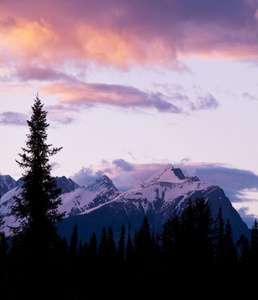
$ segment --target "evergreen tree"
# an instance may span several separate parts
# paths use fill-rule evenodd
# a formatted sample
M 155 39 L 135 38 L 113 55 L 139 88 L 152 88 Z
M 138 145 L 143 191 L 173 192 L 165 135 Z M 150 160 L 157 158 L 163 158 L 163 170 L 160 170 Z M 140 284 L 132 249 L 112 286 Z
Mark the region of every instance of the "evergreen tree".
M 97 255 L 97 251 L 98 247 L 97 242 L 97 237 L 94 231 L 93 234 L 91 236 L 88 249 L 88 254 L 89 260 L 91 263 L 96 261 Z
M 23 153 L 19 154 L 21 161 L 17 161 L 20 167 L 24 169 L 22 191 L 21 198 L 15 198 L 15 204 L 12 208 L 14 214 L 20 222 L 20 228 L 22 231 L 25 246 L 34 256 L 41 255 L 49 250 L 57 236 L 56 231 L 56 222 L 61 220 L 63 216 L 58 210 L 58 206 L 61 205 L 61 199 L 57 198 L 61 191 L 56 188 L 56 184 L 54 179 L 51 175 L 51 166 L 48 159 L 62 149 L 60 148 L 54 148 L 51 144 L 47 144 L 47 130 L 49 126 L 47 122 L 47 112 L 43 109 L 43 105 L 37 96 L 32 109 L 32 115 L 30 121 L 27 121 L 29 129 L 29 134 L 27 134 L 26 148 L 22 148 Z
M 133 254 L 133 245 L 131 237 L 131 225 L 129 222 L 129 227 L 127 239 L 126 252 L 126 259 L 127 265 L 131 263 L 132 262 Z
M 123 223 L 122 225 L 120 234 L 120 238 L 118 244 L 118 261 L 121 263 L 119 264 L 123 264 L 125 257 L 125 227 Z
M 145 216 L 142 224 L 138 232 L 136 230 L 135 233 L 134 238 L 134 242 L 135 248 L 134 246 L 135 257 L 137 261 L 145 262 L 145 263 L 149 261 L 150 260 L 151 246 L 151 240 L 150 225 L 147 216 Z
M 76 258 L 78 247 L 78 230 L 77 223 L 75 223 L 71 237 L 69 249 L 69 255 L 71 259 L 72 259 Z
M 114 262 L 116 255 L 116 245 L 114 241 L 113 232 L 113 230 L 111 226 L 108 227 L 107 240 L 107 246 L 106 253 L 108 260 L 108 262 L 112 264 Z
M 8 243 L 6 236 L 4 232 L 1 232 L 0 235 L 0 263 L 1 261 L 1 260 L 5 260 L 9 246 Z
M 98 246 L 97 237 L 95 232 L 94 231 L 90 238 L 89 245 L 86 252 L 87 254 L 86 256 L 85 269 L 87 269 L 87 271 L 89 278 L 97 278 L 99 274 L 99 271 L 96 265 L 97 265 L 98 257 Z
M 181 253 L 181 248 L 180 250 L 181 245 L 182 233 L 181 220 L 178 215 L 174 213 L 164 224 L 163 227 L 163 231 L 161 235 L 162 245 L 162 251 L 166 259 L 171 258 L 178 257 Z
M 84 256 L 84 251 L 87 247 L 87 243 L 83 244 L 85 245 L 83 247 L 82 240 L 81 238 L 79 241 L 79 245 L 77 255 L 79 261 L 83 261 L 82 260 Z
M 251 238 L 250 252 L 252 263 L 253 263 L 257 265 L 258 263 L 258 223 L 256 219 L 255 220 L 253 226 L 252 225 Z
M 193 203 L 190 198 L 189 201 L 181 216 L 182 237 L 182 256 L 187 258 L 185 259 L 186 263 L 188 259 L 190 261 L 192 260 L 192 256 L 196 255 L 194 252 L 196 244 L 196 230 L 195 232 L 196 226 L 194 208 L 194 203 Z
M 237 262 L 237 252 L 236 247 L 234 243 L 234 241 L 232 229 L 229 219 L 228 219 L 226 224 L 225 231 L 225 256 L 227 264 L 231 266 L 236 264 Z
M 147 216 L 145 216 L 142 224 L 138 232 L 135 236 L 135 245 L 136 251 L 138 250 L 141 252 L 145 252 L 148 248 L 150 245 L 151 238 L 150 229 L 150 225 Z
M 197 233 L 199 237 L 201 240 L 206 242 L 210 244 L 212 232 L 212 223 L 213 223 L 211 207 L 208 201 L 207 201 L 203 198 L 197 198 L 194 204 L 194 211 L 196 226 Z
M 225 261 L 225 234 L 224 221 L 222 215 L 222 209 L 220 206 L 219 211 L 217 217 L 215 221 L 214 232 L 214 236 L 215 254 L 216 262 L 220 264 L 223 264 Z
M 102 229 L 100 237 L 100 240 L 98 252 L 99 257 L 103 260 L 105 260 L 107 252 L 107 231 L 105 227 L 105 225 Z
M 237 246 L 240 250 L 240 262 L 245 266 L 247 266 L 250 260 L 250 255 L 249 242 L 247 238 L 244 234 L 242 234 L 239 239 L 237 243 Z
M 193 264 L 200 264 L 202 261 L 203 267 L 209 260 L 213 259 L 212 227 L 213 220 L 211 214 L 212 214 L 210 204 L 202 198 L 198 198 L 193 203 L 190 199 L 187 206 L 183 212 L 181 217 L 182 229 L 182 242 L 181 249 L 183 257 L 185 257 L 185 263 L 188 265 Z

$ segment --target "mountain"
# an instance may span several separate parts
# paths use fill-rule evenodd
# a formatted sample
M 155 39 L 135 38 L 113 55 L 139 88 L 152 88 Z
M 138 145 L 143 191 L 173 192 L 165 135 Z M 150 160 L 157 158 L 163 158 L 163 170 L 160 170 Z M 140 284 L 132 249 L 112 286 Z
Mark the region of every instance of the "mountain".
M 19 222 L 15 220 L 15 217 L 11 214 L 12 209 L 11 208 L 14 204 L 14 197 L 21 197 L 23 180 L 21 178 L 16 181 L 9 175 L 5 176 L 0 175 L 0 192 L 5 190 L 6 192 L 1 195 L 0 204 L 0 212 L 1 216 L 5 222 L 5 231 L 7 235 L 12 234 L 8 226 L 18 226 Z M 80 186 L 69 178 L 69 179 L 64 176 L 61 177 L 55 177 L 57 187 L 61 189 L 61 195 L 64 193 L 68 193 L 74 190 Z M 1 186 L 4 188 L 1 190 Z M 2 181 L 4 183 L 1 185 Z
M 86 187 L 81 187 L 76 189 L 69 193 L 63 194 L 61 196 L 63 204 L 60 208 L 60 212 L 66 212 L 66 216 L 69 217 L 75 216 L 88 210 L 97 207 L 102 204 L 106 203 L 117 197 L 120 194 L 117 189 L 114 185 L 112 181 L 105 175 L 103 175 L 92 183 Z
M 60 224 L 59 233 L 64 236 L 69 240 L 75 223 L 78 225 L 78 234 L 84 241 L 88 241 L 93 231 L 99 235 L 103 226 L 109 226 L 113 227 L 115 237 L 119 236 L 120 230 L 123 223 L 127 226 L 131 222 L 131 230 L 132 234 L 142 223 L 144 216 L 147 216 L 153 231 L 162 231 L 162 226 L 167 219 L 175 212 L 180 215 L 188 203 L 189 199 L 194 200 L 202 197 L 208 200 L 211 205 L 213 213 L 213 217 L 216 218 L 220 205 L 222 208 L 223 217 L 225 222 L 229 219 L 231 223 L 235 239 L 237 239 L 242 233 L 249 236 L 249 230 L 220 187 L 212 184 L 200 181 L 198 177 L 186 177 L 180 168 L 175 168 L 169 164 L 142 183 L 123 193 L 119 192 L 110 179 L 105 175 L 101 176 L 91 184 L 86 187 L 81 187 L 73 181 L 64 176 L 55 178 L 58 187 L 62 189 L 61 198 L 63 203 L 59 210 L 66 213 L 66 217 Z M 13 196 L 20 197 L 22 190 L 21 186 L 22 180 L 16 182 L 7 177 L 0 176 L 7 188 L 17 185 L 2 196 L 0 202 L 0 213 L 6 223 L 5 231 L 9 235 L 8 225 L 16 226 L 15 220 L 11 213 L 11 207 L 14 203 Z
M 81 212 L 76 216 L 75 215 L 63 220 L 60 227 L 60 233 L 64 234 L 67 238 L 70 238 L 73 226 L 77 222 L 79 236 L 83 239 L 87 241 L 94 230 L 99 235 L 103 226 L 112 226 L 115 233 L 118 237 L 122 222 L 126 225 L 131 224 L 132 232 L 140 226 L 145 215 L 147 216 L 153 231 L 161 231 L 163 223 L 175 212 L 180 215 L 188 203 L 189 199 L 193 201 L 197 198 L 203 197 L 210 202 L 213 213 L 213 217 L 216 218 L 220 206 L 222 207 L 223 217 L 226 223 L 228 218 L 231 223 L 235 239 L 236 239 L 243 233 L 246 235 L 250 234 L 248 228 L 232 205 L 222 189 L 218 186 L 200 181 L 198 177 L 185 177 L 181 169 L 175 168 L 170 164 L 156 173 L 143 183 L 138 185 L 127 191 L 120 194 L 112 200 L 100 203 L 95 206 L 85 206 L 85 210 Z
M 57 188 L 60 188 L 61 190 L 61 194 L 68 193 L 80 187 L 78 184 L 71 179 L 64 176 L 60 177 L 55 177 L 56 182 L 57 186 Z
M 12 234 L 11 233 L 11 229 L 10 231 L 9 226 L 17 227 L 19 224 L 19 222 L 15 220 L 15 218 L 12 214 L 12 207 L 14 204 L 14 197 L 21 197 L 22 190 L 21 185 L 10 190 L 1 197 L 0 202 L 0 211 L 3 221 L 5 221 L 5 228 L 4 226 L 5 232 L 8 235 Z
M 0 175 L 0 197 L 10 190 L 14 188 L 17 184 L 15 180 L 9 175 Z

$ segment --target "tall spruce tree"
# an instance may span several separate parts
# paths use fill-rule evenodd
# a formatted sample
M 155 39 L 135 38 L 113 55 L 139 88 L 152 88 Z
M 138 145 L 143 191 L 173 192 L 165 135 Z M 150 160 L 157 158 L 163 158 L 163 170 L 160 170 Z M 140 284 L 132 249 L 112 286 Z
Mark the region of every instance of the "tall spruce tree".
M 71 259 L 75 259 L 78 251 L 78 228 L 77 223 L 75 223 L 71 237 L 69 249 L 69 254 Z
M 214 229 L 214 238 L 215 254 L 215 258 L 217 263 L 222 264 L 225 262 L 225 229 L 224 222 L 222 214 L 222 207 L 220 206 L 215 222 Z
M 29 129 L 29 134 L 27 134 L 26 148 L 22 148 L 23 153 L 19 154 L 21 160 L 17 162 L 21 168 L 25 169 L 23 176 L 23 191 L 20 198 L 15 197 L 15 204 L 12 209 L 15 216 L 20 222 L 20 229 L 22 232 L 22 238 L 25 244 L 25 249 L 29 250 L 32 255 L 41 255 L 50 249 L 56 236 L 56 222 L 61 220 L 63 216 L 58 210 L 58 206 L 61 205 L 61 199 L 57 198 L 61 191 L 56 188 L 56 184 L 54 179 L 51 175 L 51 166 L 49 163 L 49 158 L 59 152 L 62 148 L 54 148 L 51 144 L 47 144 L 47 130 L 49 126 L 47 122 L 47 111 L 44 110 L 41 101 L 37 96 L 32 107 L 32 114 L 31 119 L 27 121 Z
M 256 265 L 258 264 L 258 223 L 256 219 L 255 220 L 253 226 L 252 225 L 251 238 L 250 253 L 251 255 L 252 263 Z
M 127 265 L 130 265 L 131 261 L 132 263 L 133 253 L 133 245 L 131 237 L 131 224 L 129 221 L 129 226 L 128 233 L 126 249 L 126 261 Z
M 225 228 L 225 253 L 227 264 L 231 266 L 236 264 L 237 262 L 237 250 L 235 245 L 233 236 L 232 227 L 228 218 Z
M 111 226 L 108 227 L 107 238 L 107 254 L 109 262 L 113 262 L 115 260 L 116 254 L 116 243 L 115 245 L 113 230 Z
M 123 264 L 125 256 L 125 227 L 123 223 L 122 225 L 120 234 L 120 238 L 118 244 L 118 255 L 117 253 L 119 263 Z

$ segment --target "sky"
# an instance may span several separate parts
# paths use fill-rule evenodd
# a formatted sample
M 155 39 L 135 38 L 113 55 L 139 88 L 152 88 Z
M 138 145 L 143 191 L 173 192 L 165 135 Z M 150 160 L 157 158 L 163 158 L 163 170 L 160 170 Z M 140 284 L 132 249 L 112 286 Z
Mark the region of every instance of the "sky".
M 15 161 L 24 146 L 28 129 L 26 120 L 30 118 L 33 101 L 37 93 L 48 111 L 49 141 L 57 147 L 63 146 L 63 150 L 51 160 L 53 175 L 70 177 L 85 185 L 100 175 L 107 174 L 120 190 L 124 190 L 146 179 L 165 164 L 171 163 L 176 167 L 181 167 L 187 176 L 197 175 L 201 180 L 220 185 L 249 226 L 258 215 L 258 117 L 258 0 L 252 0 L 95 0 L 58 0 L 54 1 L 16 0 L 0 0 L 0 127 L 1 138 L 0 157 L 0 172 L 18 179 L 23 173 Z

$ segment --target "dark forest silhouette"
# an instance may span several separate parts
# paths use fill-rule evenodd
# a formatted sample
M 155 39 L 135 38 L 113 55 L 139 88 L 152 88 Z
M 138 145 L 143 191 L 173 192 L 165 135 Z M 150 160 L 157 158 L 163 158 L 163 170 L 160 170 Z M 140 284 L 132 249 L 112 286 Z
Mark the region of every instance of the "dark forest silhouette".
M 112 227 L 104 227 L 98 238 L 94 232 L 89 241 L 83 244 L 77 233 L 77 225 L 75 225 L 70 241 L 59 236 L 51 247 L 46 253 L 35 256 L 23 246 L 21 235 L 12 237 L 9 241 L 1 232 L 0 255 L 0 262 L 1 268 L 0 279 L 2 295 L 9 299 L 14 299 L 19 296 L 33 297 L 38 293 L 52 299 L 87 299 L 90 292 L 96 295 L 118 295 L 122 297 L 138 295 L 139 293 L 150 296 L 157 295 L 167 297 L 179 292 L 183 296 L 190 296 L 207 297 L 208 291 L 212 291 L 212 296 L 245 297 L 253 292 L 256 287 L 255 282 L 258 278 L 257 270 L 258 262 L 258 226 L 256 220 L 253 226 L 251 242 L 244 235 L 234 244 L 232 230 L 229 221 L 223 222 L 221 208 L 215 221 L 211 217 L 212 212 L 208 202 L 203 199 L 197 199 L 194 203 L 190 201 L 181 216 L 174 214 L 165 223 L 161 234 L 152 232 L 146 216 L 141 226 L 136 232 L 130 232 L 130 223 L 127 227 L 122 223 L 119 241 L 115 244 Z
M 230 221 L 223 221 L 221 208 L 214 221 L 209 202 L 202 198 L 189 202 L 181 215 L 174 214 L 164 223 L 162 233 L 153 232 L 146 216 L 138 230 L 131 232 L 131 224 L 122 224 L 119 240 L 115 242 L 112 227 L 104 227 L 99 237 L 93 232 L 89 241 L 83 244 L 78 234 L 77 223 L 69 241 L 57 234 L 57 225 L 63 216 L 57 211 L 61 201 L 57 197 L 60 192 L 56 187 L 50 172 L 49 157 L 57 153 L 62 148 L 54 148 L 46 143 L 48 125 L 46 121 L 47 113 L 43 110 L 43 106 L 37 96 L 34 104 L 32 117 L 28 124 L 31 133 L 27 135 L 27 148 L 23 148 L 19 165 L 25 169 L 22 199 L 17 198 L 12 211 L 17 218 L 22 220 L 20 228 L 14 231 L 12 237 L 7 238 L 3 232 L 0 233 L 0 299 L 16 299 L 21 296 L 30 299 L 86 299 L 93 296 L 133 297 L 142 295 L 147 296 L 172 297 L 196 296 L 200 299 L 217 296 L 221 297 L 238 298 L 251 296 L 255 292 L 258 275 L 258 224 L 255 219 L 250 242 L 243 234 L 238 241 L 234 242 Z M 0 219 L 0 229 L 4 224 Z

